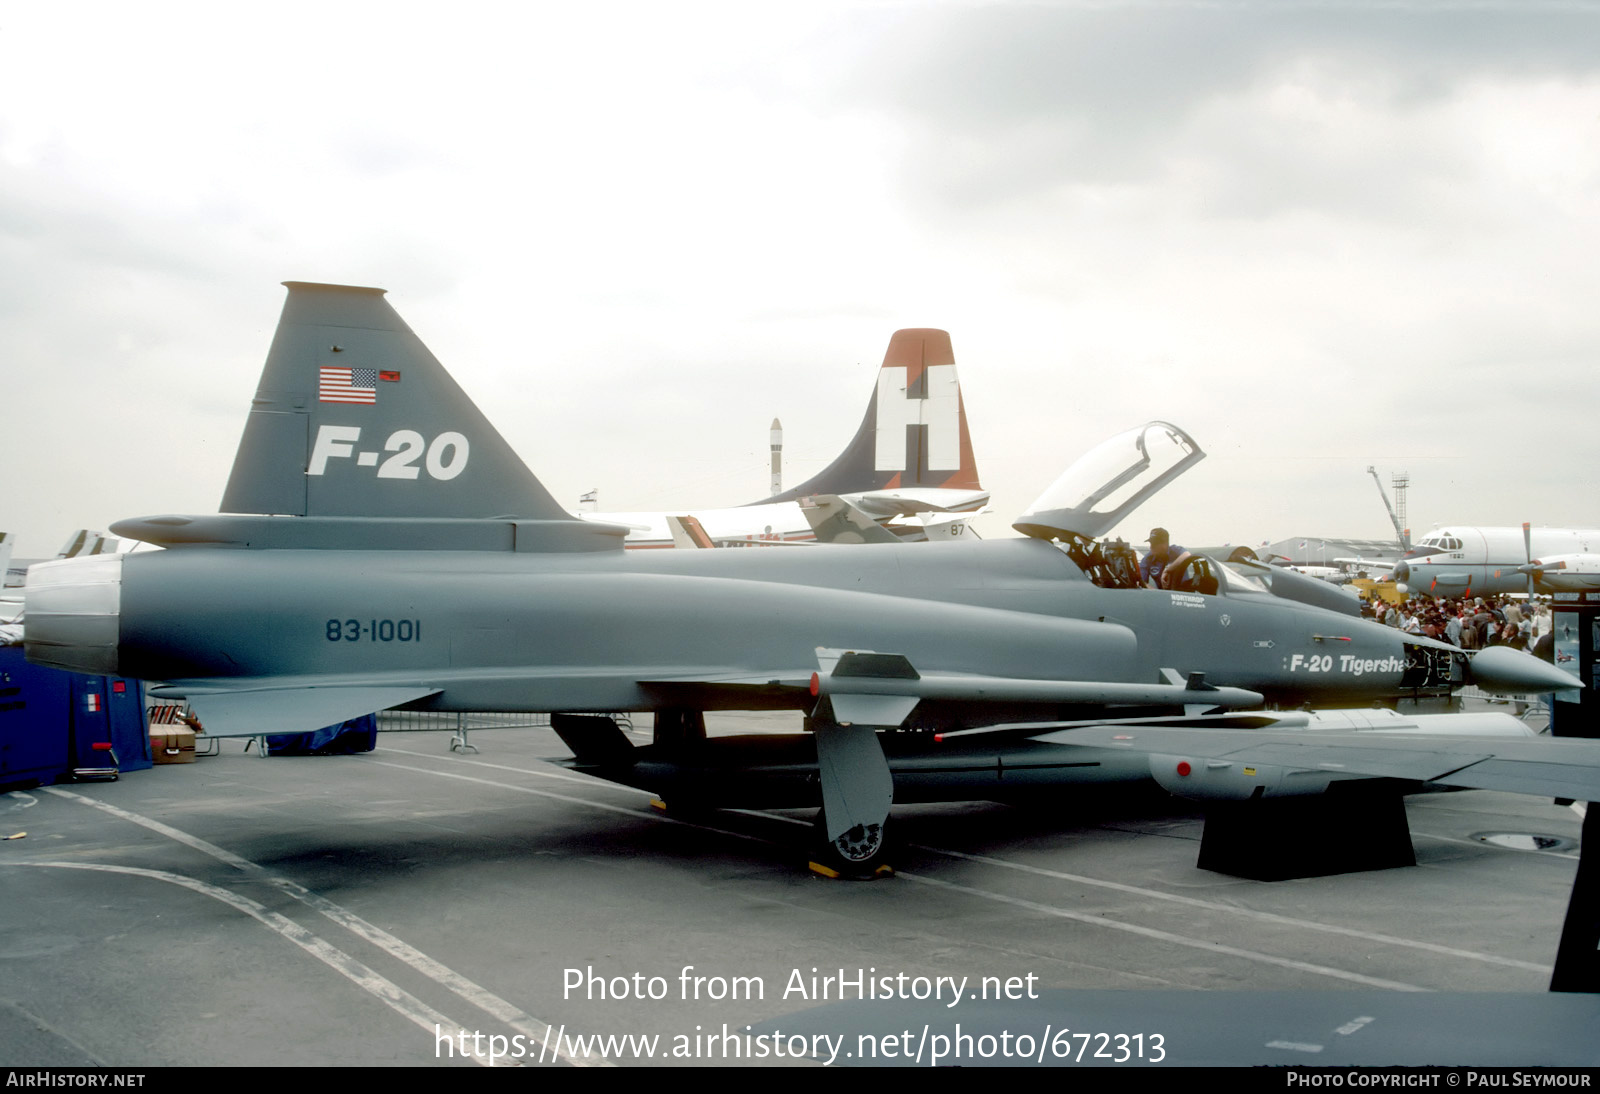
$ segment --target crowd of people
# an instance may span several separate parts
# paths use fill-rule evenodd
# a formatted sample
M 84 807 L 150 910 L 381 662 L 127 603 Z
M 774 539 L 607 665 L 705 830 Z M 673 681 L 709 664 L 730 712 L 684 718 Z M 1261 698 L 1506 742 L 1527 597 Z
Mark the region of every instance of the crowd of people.
M 1437 639 L 1469 651 L 1503 644 L 1530 651 L 1547 660 L 1551 660 L 1553 643 L 1550 605 L 1536 598 L 1485 597 L 1438 598 L 1415 595 L 1398 605 L 1375 599 L 1362 601 L 1363 615 L 1403 631 Z

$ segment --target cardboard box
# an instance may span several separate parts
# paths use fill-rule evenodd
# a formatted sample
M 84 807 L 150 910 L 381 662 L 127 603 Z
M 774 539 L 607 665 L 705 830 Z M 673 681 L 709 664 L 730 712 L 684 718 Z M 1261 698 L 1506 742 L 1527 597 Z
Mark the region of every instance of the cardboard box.
M 156 764 L 192 763 L 196 761 L 196 735 L 194 730 L 186 726 L 162 726 L 152 729 L 150 736 L 152 758 Z

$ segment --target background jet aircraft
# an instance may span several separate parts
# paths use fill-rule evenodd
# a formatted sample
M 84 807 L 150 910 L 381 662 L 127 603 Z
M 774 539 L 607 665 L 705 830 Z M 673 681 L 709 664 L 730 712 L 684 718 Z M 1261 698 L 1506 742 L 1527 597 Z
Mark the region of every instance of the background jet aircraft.
M 1334 562 L 1344 568 L 1345 572 L 1351 576 L 1371 575 L 1376 574 L 1381 576 L 1390 574 L 1398 559 L 1397 557 L 1367 556 L 1359 555 L 1334 558 Z
M 1441 596 L 1569 592 L 1600 588 L 1600 530 L 1589 529 L 1489 527 L 1452 525 L 1433 529 L 1405 553 L 1394 569 L 1394 579 L 1410 592 Z
M 892 543 L 903 539 L 919 539 L 934 543 L 945 543 L 981 538 L 967 523 L 974 514 L 924 513 L 916 515 L 915 522 L 922 530 L 918 536 L 901 536 L 878 522 L 858 505 L 838 495 L 816 495 L 799 499 L 800 508 L 818 543 Z
M 795 488 L 737 508 L 690 510 L 713 542 L 812 540 L 812 530 L 797 503 L 802 497 L 819 494 L 843 495 L 878 522 L 925 513 L 972 513 L 990 497 L 979 481 L 949 335 L 938 329 L 903 329 L 893 333 L 860 427 L 849 445 L 827 468 Z M 598 512 L 578 514 L 586 519 L 629 526 L 625 547 L 672 547 L 674 542 L 665 512 Z M 904 530 L 903 537 L 925 538 L 920 524 Z
M 118 541 L 107 537 L 102 533 L 85 529 L 79 529 L 71 534 L 55 558 L 60 559 L 117 552 L 120 548 Z M 0 575 L 4 576 L 3 586 L 10 588 L 19 588 L 25 584 L 28 567 L 42 559 L 13 558 L 14 534 L 0 532 Z
M 897 781 L 954 799 L 994 797 L 996 779 L 1061 782 L 1097 765 L 1051 755 L 1030 766 L 1031 735 L 1086 721 L 1199 718 L 1267 703 L 1363 704 L 1403 693 L 1448 659 L 1481 686 L 1531 692 L 1577 686 L 1568 674 L 1505 647 L 1466 657 L 1452 647 L 1272 594 L 1225 565 L 1197 558 L 1190 591 L 1137 588 L 1126 549 L 1094 541 L 1203 454 L 1181 429 L 1157 422 L 1115 437 L 1068 470 L 1015 525 L 1027 538 L 949 544 L 941 549 L 892 544 L 805 550 L 624 552 L 625 527 L 575 519 L 556 502 L 376 290 L 292 282 L 218 514 L 122 520 L 112 530 L 169 549 L 36 565 L 27 588 L 27 657 L 40 664 L 161 681 L 153 693 L 185 697 L 215 735 L 307 731 L 380 708 L 545 711 L 586 768 L 622 782 L 640 782 L 654 769 L 669 795 L 725 805 L 697 773 L 712 751 L 742 798 L 760 797 L 771 747 L 809 754 L 827 844 L 842 861 L 869 862 L 877 855 Z M 703 710 L 802 709 L 813 732 L 795 743 L 705 741 Z M 637 750 L 602 711 L 656 711 L 656 744 Z M 976 765 L 970 748 L 950 764 L 941 733 L 990 728 Z

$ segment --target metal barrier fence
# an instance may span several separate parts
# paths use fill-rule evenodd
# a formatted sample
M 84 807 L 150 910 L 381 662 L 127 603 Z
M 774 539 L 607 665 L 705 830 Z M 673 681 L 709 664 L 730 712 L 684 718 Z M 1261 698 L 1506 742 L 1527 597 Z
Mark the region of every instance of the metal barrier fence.
M 376 727 L 379 732 L 447 732 L 452 734 L 450 745 L 451 751 L 478 752 L 467 737 L 470 730 L 481 729 L 549 727 L 549 714 L 484 712 L 382 711 L 376 713 Z M 148 709 L 149 725 L 183 723 L 188 712 L 186 703 L 157 699 Z M 247 752 L 254 744 L 262 756 L 267 754 L 267 736 L 242 738 Z M 220 750 L 221 738 L 202 738 L 204 750 L 198 755 L 216 755 Z M 629 724 L 626 716 L 618 716 L 619 724 Z
M 377 714 L 377 727 L 380 732 L 453 732 L 475 729 L 548 727 L 550 723 L 550 715 L 515 712 L 483 712 L 467 713 L 420 711 L 382 711 Z M 153 699 L 148 710 L 149 724 L 182 724 L 181 714 L 186 711 L 186 703 L 171 700 Z
M 1488 704 L 1506 706 L 1510 708 L 1507 712 L 1513 714 L 1531 728 L 1541 733 L 1548 731 L 1551 723 L 1550 695 L 1535 693 L 1509 694 L 1493 694 L 1485 692 L 1474 685 L 1459 690 L 1457 697 L 1461 700 L 1475 700 Z
M 380 732 L 432 732 L 480 729 L 549 727 L 550 715 L 515 712 L 489 712 L 467 713 L 423 711 L 392 711 L 381 711 L 377 715 L 377 727 Z

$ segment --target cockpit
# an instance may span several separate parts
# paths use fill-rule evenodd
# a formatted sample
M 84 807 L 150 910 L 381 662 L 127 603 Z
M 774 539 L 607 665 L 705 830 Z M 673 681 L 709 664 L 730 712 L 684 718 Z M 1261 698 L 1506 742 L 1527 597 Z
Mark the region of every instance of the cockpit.
M 1013 525 L 1025 535 L 1044 539 L 1093 538 L 1102 536 L 1147 499 L 1205 457 L 1197 443 L 1177 426 L 1162 421 L 1153 421 L 1109 438 L 1072 463 Z
M 1403 557 L 1407 558 L 1422 557 L 1444 551 L 1459 551 L 1464 549 L 1464 543 L 1460 538 L 1446 531 L 1432 533 L 1415 544 Z
M 1055 542 L 1094 584 L 1107 589 L 1141 588 L 1140 557 L 1132 545 L 1120 538 L 1100 539 L 1135 509 L 1206 456 L 1195 441 L 1179 427 L 1163 421 L 1152 421 L 1106 440 L 1078 459 L 1012 525 L 1027 536 Z M 1159 585 L 1172 591 L 1206 595 L 1269 594 L 1272 571 L 1244 548 L 1242 556 L 1223 560 L 1191 551 L 1180 552 L 1168 562 Z
M 1198 444 L 1181 429 L 1167 422 L 1154 421 L 1107 439 L 1073 463 L 1013 525 L 1027 536 L 1054 541 L 1096 585 L 1106 588 L 1136 588 L 1141 586 L 1139 557 L 1130 544 L 1120 538 L 1096 541 L 1129 513 L 1205 456 Z M 1215 594 L 1223 584 L 1213 560 L 1185 551 L 1170 562 L 1161 585 L 1172 590 Z

